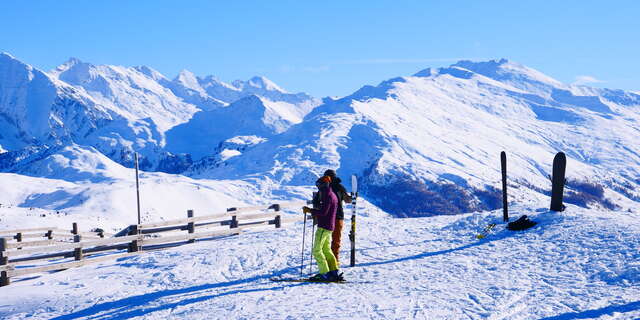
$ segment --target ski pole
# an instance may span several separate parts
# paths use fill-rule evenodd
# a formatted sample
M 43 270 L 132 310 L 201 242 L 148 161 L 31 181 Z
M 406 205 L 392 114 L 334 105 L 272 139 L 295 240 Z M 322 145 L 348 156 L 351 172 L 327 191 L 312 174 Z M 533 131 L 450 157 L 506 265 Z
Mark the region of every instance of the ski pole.
M 312 244 L 310 254 L 309 273 L 310 274 L 312 273 L 313 255 L 313 250 L 315 243 L 315 218 L 312 223 Z
M 304 212 L 303 232 L 302 244 L 301 255 L 301 265 L 300 272 L 301 276 L 303 276 L 304 262 L 304 252 L 305 244 L 306 226 L 306 220 L 307 220 L 306 216 L 306 212 Z

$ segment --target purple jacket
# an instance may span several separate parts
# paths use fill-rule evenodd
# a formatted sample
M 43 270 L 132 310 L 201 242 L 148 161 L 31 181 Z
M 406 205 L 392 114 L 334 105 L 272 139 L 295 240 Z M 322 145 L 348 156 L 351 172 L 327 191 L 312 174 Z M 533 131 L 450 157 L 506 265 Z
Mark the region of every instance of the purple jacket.
M 328 183 L 325 183 L 320 189 L 321 207 L 318 209 L 312 209 L 312 215 L 317 218 L 319 228 L 320 227 L 332 231 L 334 230 L 335 223 L 335 219 L 338 206 L 338 200 L 334 192 L 330 188 Z

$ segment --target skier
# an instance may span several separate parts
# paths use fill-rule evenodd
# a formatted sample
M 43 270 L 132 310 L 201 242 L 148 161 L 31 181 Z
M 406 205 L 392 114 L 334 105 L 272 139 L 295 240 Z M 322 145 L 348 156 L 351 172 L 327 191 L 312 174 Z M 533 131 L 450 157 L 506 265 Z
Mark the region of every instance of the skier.
M 341 281 L 336 259 L 330 247 L 332 235 L 335 224 L 335 217 L 338 205 L 338 200 L 330 185 L 332 180 L 330 176 L 323 176 L 319 181 L 318 185 L 320 192 L 321 205 L 319 209 L 314 209 L 304 206 L 303 213 L 311 213 L 318 222 L 318 228 L 315 235 L 314 246 L 312 250 L 313 255 L 317 262 L 319 270 L 318 274 L 310 278 L 310 280 L 317 281 Z
M 329 169 L 325 171 L 324 176 L 328 176 L 332 178 L 331 185 L 331 189 L 336 195 L 338 201 L 338 205 L 336 214 L 335 227 L 332 234 L 332 239 L 331 248 L 334 255 L 336 259 L 337 265 L 340 266 L 339 249 L 340 251 L 342 231 L 344 224 L 344 215 L 342 202 L 351 203 L 352 199 L 346 190 L 346 188 L 341 184 L 341 180 L 336 174 L 334 170 Z

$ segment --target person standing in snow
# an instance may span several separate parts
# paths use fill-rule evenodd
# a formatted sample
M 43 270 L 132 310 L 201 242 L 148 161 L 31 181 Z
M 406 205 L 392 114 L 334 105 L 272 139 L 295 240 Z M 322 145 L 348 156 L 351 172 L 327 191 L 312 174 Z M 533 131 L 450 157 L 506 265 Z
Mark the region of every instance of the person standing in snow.
M 319 189 L 320 199 L 320 209 L 313 209 L 306 206 L 302 208 L 304 213 L 311 213 L 318 223 L 318 227 L 315 235 L 314 244 L 312 251 L 313 255 L 316 260 L 319 270 L 318 274 L 310 278 L 310 280 L 323 281 L 339 281 L 341 276 L 339 273 L 337 262 L 335 257 L 331 249 L 332 234 L 335 226 L 335 220 L 338 204 L 338 199 L 332 190 L 330 185 L 332 180 L 330 176 L 323 176 L 317 185 Z
M 351 203 L 352 199 L 348 193 L 346 189 L 341 183 L 341 179 L 337 176 L 335 171 L 331 169 L 325 170 L 324 176 L 329 176 L 331 179 L 331 189 L 335 194 L 338 200 L 338 204 L 334 229 L 332 235 L 332 239 L 331 248 L 337 262 L 337 265 L 340 266 L 339 249 L 340 251 L 341 243 L 342 232 L 344 224 L 344 214 L 342 202 Z

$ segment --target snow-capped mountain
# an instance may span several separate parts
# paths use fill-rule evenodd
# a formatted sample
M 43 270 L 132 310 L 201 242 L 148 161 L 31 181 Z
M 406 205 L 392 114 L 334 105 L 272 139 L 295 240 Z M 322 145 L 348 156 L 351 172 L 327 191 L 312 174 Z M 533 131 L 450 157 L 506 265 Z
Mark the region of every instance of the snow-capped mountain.
M 253 181 L 266 197 L 275 194 L 298 193 L 295 188 L 312 185 L 315 178 L 327 168 L 337 169 L 340 175 L 358 174 L 362 181 L 362 194 L 385 210 L 400 216 L 466 212 L 500 207 L 499 178 L 499 152 L 505 150 L 508 156 L 510 186 L 515 199 L 534 193 L 548 193 L 552 159 L 556 152 L 565 151 L 569 160 L 567 201 L 585 206 L 592 205 L 608 208 L 626 208 L 629 201 L 639 201 L 640 149 L 636 142 L 640 137 L 640 95 L 626 91 L 567 85 L 525 66 L 504 59 L 481 62 L 462 61 L 445 68 L 423 70 L 411 76 L 389 79 L 376 86 L 366 86 L 344 98 L 319 101 L 303 93 L 290 94 L 263 77 L 227 84 L 211 76 L 200 77 L 184 70 L 172 81 L 149 67 L 96 66 L 73 59 L 48 75 L 4 54 L 0 75 L 3 121 L 0 144 L 6 152 L 0 156 L 1 170 L 48 176 L 42 172 L 67 172 L 58 167 L 62 162 L 73 167 L 72 157 L 85 158 L 98 151 L 117 163 L 130 166 L 133 150 L 141 152 L 143 169 L 185 174 L 197 178 Z M 47 168 L 49 162 L 55 170 L 29 170 L 25 168 Z M 97 161 L 95 166 L 108 167 L 103 161 Z
M 507 151 L 510 165 L 509 176 L 514 187 L 523 188 L 518 193 L 545 192 L 551 187 L 548 179 L 554 154 L 562 150 L 569 156 L 569 201 L 584 203 L 593 201 L 611 209 L 627 201 L 640 199 L 634 189 L 640 181 L 640 149 L 636 142 L 640 137 L 637 124 L 640 119 L 640 96 L 630 92 L 565 85 L 525 66 L 505 60 L 478 63 L 462 61 L 447 68 L 422 70 L 413 76 L 392 79 L 375 86 L 366 86 L 349 96 L 338 100 L 328 100 L 308 114 L 303 122 L 283 133 L 209 170 L 198 170 L 197 176 L 209 178 L 240 178 L 259 175 L 272 179 L 276 184 L 307 185 L 326 168 L 337 168 L 340 175 L 356 173 L 364 178 L 365 195 L 385 210 L 403 215 L 434 212 L 452 213 L 500 207 L 499 180 L 499 152 Z
M 209 95 L 200 85 L 195 75 L 187 70 L 182 70 L 172 82 L 163 77 L 158 80 L 159 83 L 172 91 L 177 96 L 188 102 L 198 106 L 201 110 L 211 110 L 228 105 L 228 102 L 220 100 Z
M 224 101 L 211 96 L 198 84 L 203 80 L 184 70 L 173 81 L 147 66 L 128 67 L 90 64 L 73 58 L 49 73 L 42 72 L 5 53 L 0 58 L 0 118 L 4 125 L 0 131 L 0 147 L 4 153 L 0 166 L 6 171 L 20 172 L 26 166 L 17 163 L 26 159 L 30 163 L 47 157 L 56 150 L 48 150 L 54 146 L 66 146 L 74 144 L 90 153 L 92 147 L 120 164 L 131 167 L 133 163 L 133 152 L 141 154 L 141 168 L 172 173 L 182 172 L 192 163 L 190 149 L 181 154 L 168 152 L 166 146 L 166 132 L 176 126 L 188 122 L 196 112 L 215 110 L 236 102 L 233 97 L 223 96 Z M 289 94 L 265 78 L 256 78 L 246 82 L 238 82 L 239 88 L 226 84 L 237 92 L 236 99 L 246 98 L 257 94 L 264 104 L 271 107 L 265 114 L 265 123 L 272 125 L 275 131 L 282 131 L 292 123 L 296 123 L 320 102 L 305 94 Z
M 128 119 L 151 119 L 161 133 L 176 125 L 185 122 L 199 109 L 195 106 L 184 102 L 163 86 L 135 68 L 128 68 L 117 66 L 100 65 L 96 66 L 73 58 L 53 71 L 49 74 L 85 92 L 99 104 L 107 109 Z
M 69 139 L 71 135 L 85 136 L 95 129 L 100 121 L 109 117 L 105 111 L 97 108 L 90 108 L 91 101 L 69 86 L 64 85 L 46 74 L 23 63 L 11 56 L 3 53 L 0 57 L 0 119 L 2 131 L 0 135 L 0 145 L 7 151 L 20 149 L 31 145 L 54 144 L 58 141 Z M 83 118 L 88 120 L 80 123 L 71 121 L 65 127 L 65 121 L 68 116 L 75 119 Z

